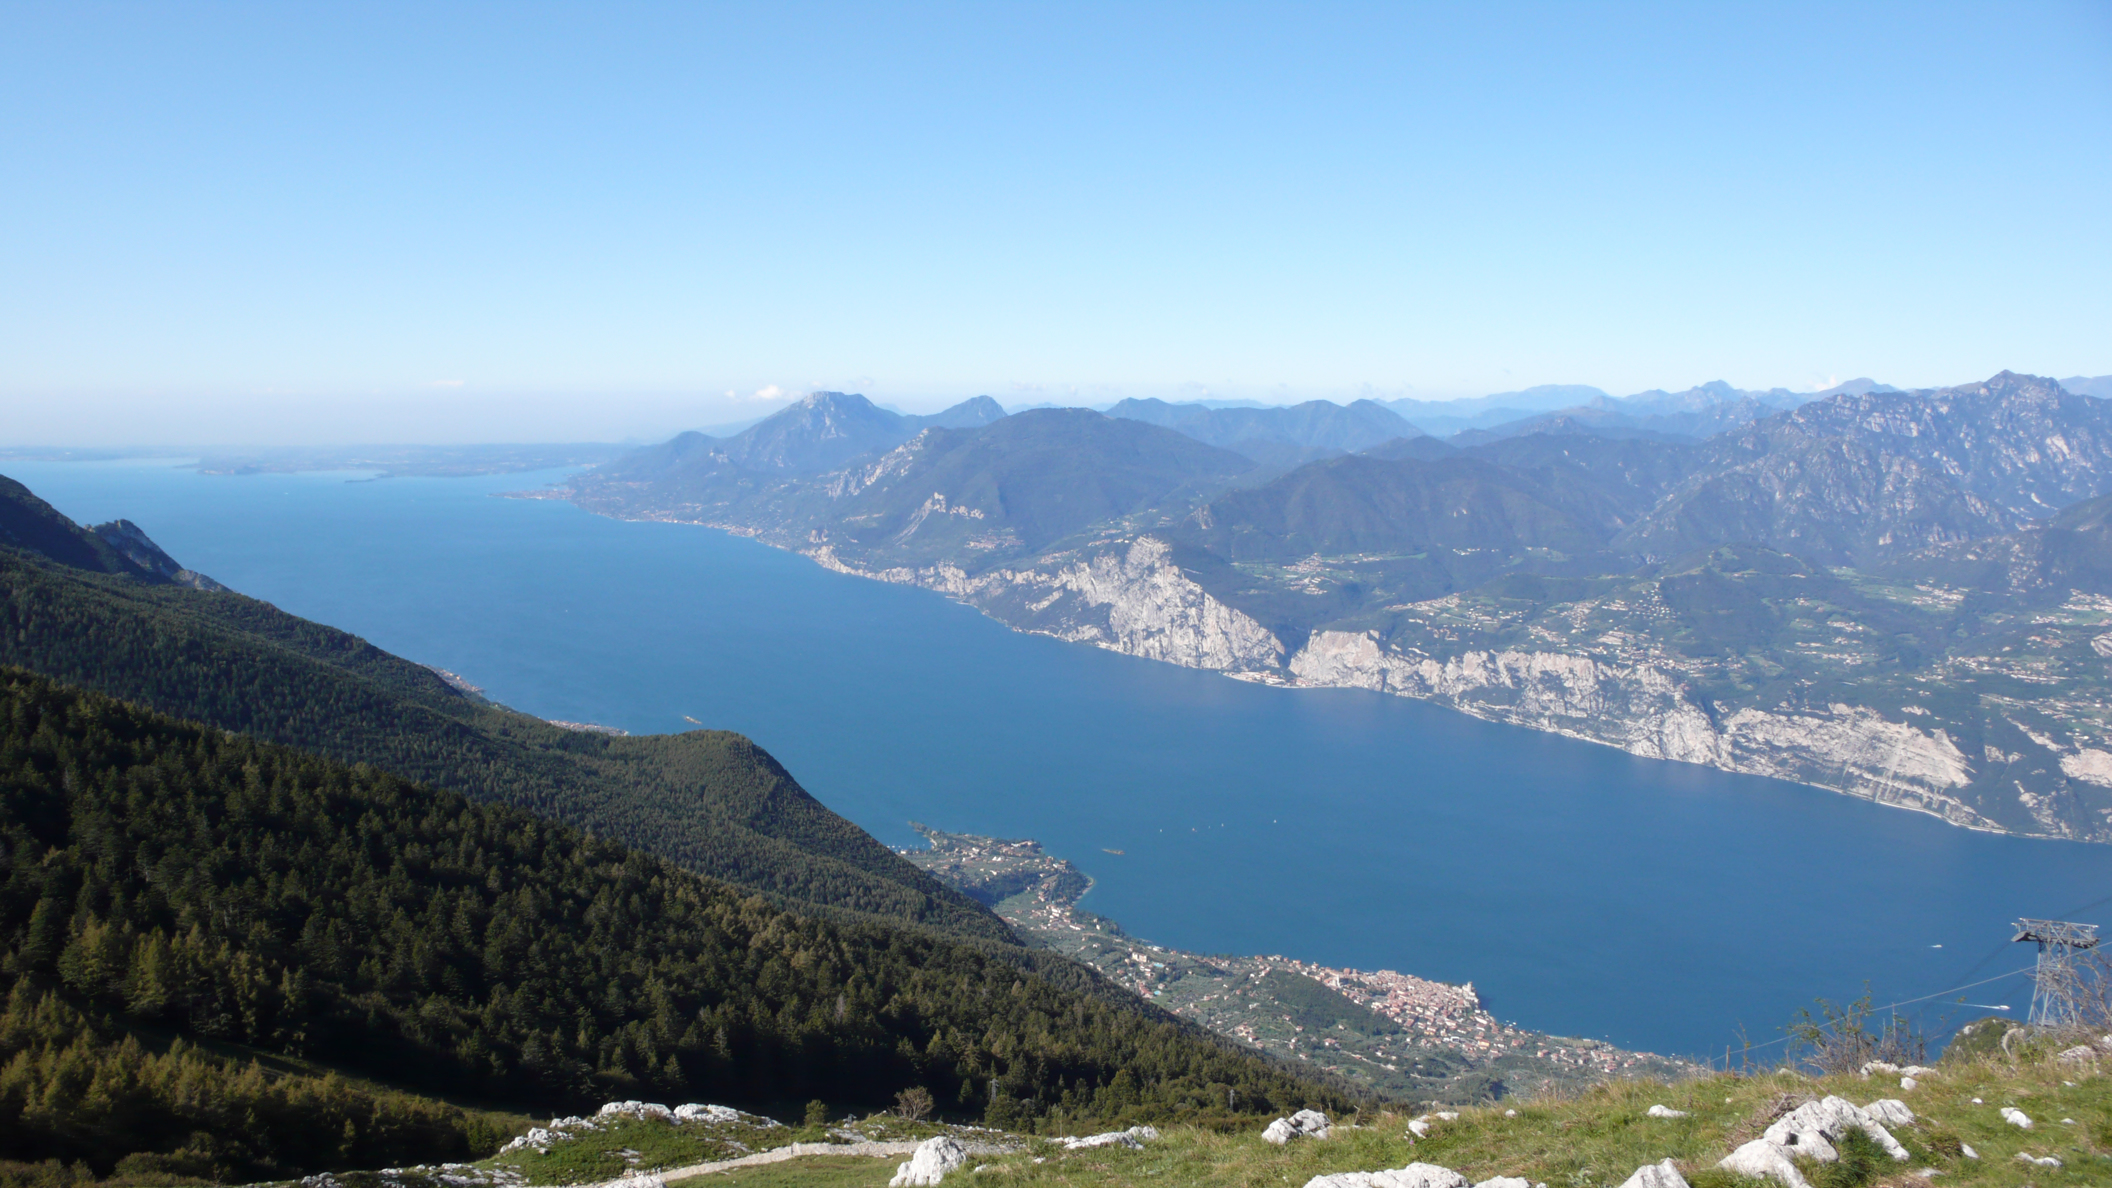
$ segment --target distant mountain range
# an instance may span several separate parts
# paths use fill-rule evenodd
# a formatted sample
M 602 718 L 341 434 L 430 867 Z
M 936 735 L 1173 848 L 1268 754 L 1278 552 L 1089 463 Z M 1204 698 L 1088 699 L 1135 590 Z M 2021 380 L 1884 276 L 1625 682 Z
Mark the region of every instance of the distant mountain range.
M 1345 407 L 1321 400 L 1280 407 L 1209 407 L 1197 404 L 1171 404 L 1155 399 L 1128 399 L 1106 409 L 1106 416 L 1158 425 L 1264 463 L 1286 466 L 1376 447 L 1397 438 L 1420 436 L 1424 432 L 1379 402 L 1361 399 Z
M 1047 408 L 1004 417 L 979 404 L 942 414 L 980 426 L 914 426 L 851 395 L 818 394 L 726 443 L 673 441 L 576 477 L 559 493 L 605 514 L 702 522 L 754 535 L 843 570 L 939 590 L 1021 628 L 1259 681 L 1373 687 L 1656 756 L 1781 776 L 1932 813 L 1972 827 L 2112 842 L 2112 512 L 2112 404 L 2057 381 L 2005 372 L 1981 383 L 1911 392 L 1860 379 L 1813 397 L 1708 385 L 1539 411 L 1518 422 L 1440 440 L 1378 402 L 1233 409 L 1128 400 L 1107 413 Z M 1471 414 L 1580 396 L 1562 387 L 1484 398 Z

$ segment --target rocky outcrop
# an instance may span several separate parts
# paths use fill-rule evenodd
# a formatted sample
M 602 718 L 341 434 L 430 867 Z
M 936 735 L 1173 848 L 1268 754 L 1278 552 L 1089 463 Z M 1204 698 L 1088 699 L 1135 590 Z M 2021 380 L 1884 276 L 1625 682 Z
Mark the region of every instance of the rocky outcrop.
M 1144 1143 L 1158 1140 L 1161 1136 L 1157 1128 L 1146 1125 L 1137 1125 L 1124 1131 L 1099 1133 L 1093 1135 L 1059 1140 L 1066 1150 L 1081 1150 L 1115 1146 L 1141 1150 Z
M 1320 631 L 1289 661 L 1289 673 L 1303 685 L 1356 687 L 1443 702 L 1475 715 L 1615 745 L 1641 756 L 1717 764 L 1723 755 L 1720 735 L 1705 713 L 1685 700 L 1681 684 L 1667 673 L 1650 666 L 1619 667 L 1587 657 L 1550 652 L 1472 651 L 1444 659 L 1398 653 L 1382 647 L 1374 634 Z
M 1329 1122 L 1325 1115 L 1313 1110 L 1308 1109 L 1299 1111 L 1289 1117 L 1276 1119 L 1263 1131 L 1262 1139 L 1276 1145 L 1284 1145 L 1297 1138 L 1327 1139 L 1330 1133 Z
M 1283 643 L 1254 619 L 1214 598 L 1180 569 L 1167 543 L 1148 536 L 1119 542 L 1039 568 L 994 570 L 974 575 L 954 565 L 867 570 L 850 563 L 825 544 L 807 554 L 828 568 L 869 578 L 930 589 L 975 606 L 1013 627 L 1187 667 L 1234 672 L 1277 669 L 1285 651 Z
M 1470 1181 L 1458 1172 L 1433 1164 L 1417 1162 L 1399 1169 L 1370 1172 L 1351 1172 L 1312 1177 L 1304 1188 L 1469 1188 Z
M 1907 1160 L 1908 1153 L 1882 1124 L 1862 1109 L 1837 1096 L 1829 1096 L 1820 1101 L 1805 1103 L 1771 1124 L 1762 1135 L 1764 1139 L 1781 1145 L 1795 1155 L 1812 1157 L 1826 1163 L 1838 1158 L 1836 1147 L 1850 1131 L 1860 1131 L 1879 1145 L 1894 1160 Z
M 209 577 L 184 567 L 163 550 L 134 522 L 125 518 L 93 526 L 90 530 L 135 564 L 148 572 L 177 584 L 208 592 L 227 592 L 227 587 Z
M 1878 1122 L 1886 1126 L 1908 1126 L 1915 1122 L 1914 1113 L 1899 1099 L 1880 1099 L 1863 1107 L 1865 1113 Z
M 1909 1153 L 1873 1114 L 1836 1095 L 1819 1100 L 1804 1103 L 1771 1124 L 1760 1138 L 1750 1141 L 1719 1162 L 1719 1167 L 1748 1177 L 1777 1179 L 1788 1188 L 1806 1188 L 1808 1183 L 1793 1161 L 1800 1159 L 1826 1163 L 1839 1161 L 1839 1146 L 1851 1131 L 1861 1131 L 1896 1161 L 1908 1160 Z M 1906 1107 L 1895 1102 L 1877 1104 L 1898 1106 L 1902 1113 Z
M 927 1188 L 941 1183 L 946 1175 L 963 1167 L 969 1156 L 967 1149 L 956 1139 L 947 1135 L 941 1135 L 920 1143 L 909 1161 L 899 1165 L 896 1173 L 889 1183 L 889 1188 Z
M 1775 1179 L 1787 1188 L 1811 1188 L 1784 1148 L 1763 1138 L 1753 1140 L 1741 1146 L 1718 1163 L 1719 1168 L 1753 1179 Z
M 1689 1188 L 1688 1183 L 1672 1159 L 1665 1159 L 1656 1164 L 1644 1165 L 1623 1182 L 1620 1188 Z
M 1675 760 L 1791 780 L 1937 815 L 1957 825 L 1996 827 L 1954 794 L 1973 780 L 1969 758 L 1941 729 L 1927 730 L 1889 720 L 1867 708 L 1833 704 L 1823 712 L 1791 713 L 1749 708 L 1707 710 L 1692 697 L 1686 680 L 1667 665 L 1614 663 L 1587 656 L 1545 651 L 1470 651 L 1443 659 L 1388 650 L 1373 633 L 1319 631 L 1288 663 L 1288 672 L 1300 685 L 1357 687 L 1439 702 L 1476 716 L 1610 745 L 1642 757 Z

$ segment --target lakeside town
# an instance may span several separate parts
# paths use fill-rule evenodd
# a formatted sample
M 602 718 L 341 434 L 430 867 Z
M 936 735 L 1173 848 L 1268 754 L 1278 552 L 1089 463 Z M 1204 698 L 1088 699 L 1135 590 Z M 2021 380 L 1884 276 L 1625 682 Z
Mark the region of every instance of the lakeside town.
M 1686 1063 L 1586 1039 L 1550 1036 L 1503 1022 L 1486 1009 L 1476 989 L 1387 970 L 1371 971 L 1326 966 L 1283 956 L 1203 955 L 1155 945 L 1129 935 L 1118 923 L 1077 906 L 1093 881 L 1068 860 L 1047 854 L 1036 841 L 951 833 L 915 824 L 931 847 L 900 852 L 932 875 L 990 906 L 1028 941 L 1072 957 L 1166 1010 L 1255 1048 L 1312 1063 L 1328 1073 L 1396 1095 L 1442 1103 L 1485 1101 L 1534 1090 L 1588 1084 L 1612 1077 L 1661 1077 L 1687 1070 Z

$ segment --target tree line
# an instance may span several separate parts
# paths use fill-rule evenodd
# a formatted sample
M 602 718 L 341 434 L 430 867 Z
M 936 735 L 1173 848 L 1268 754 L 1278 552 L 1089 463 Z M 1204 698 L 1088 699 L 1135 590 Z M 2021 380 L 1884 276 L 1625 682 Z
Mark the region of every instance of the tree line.
M 1140 1004 L 1059 984 L 988 948 L 923 929 L 806 914 L 571 825 L 221 730 L 175 720 L 17 670 L 0 670 L 0 970 L 9 1003 L 0 1034 L 0 1158 L 114 1160 L 137 1149 L 178 1157 L 190 1140 L 180 1094 L 153 1089 L 190 1079 L 217 1086 L 202 1099 L 263 1116 L 309 1117 L 361 1153 L 425 1143 L 435 1159 L 474 1144 L 474 1116 L 349 1088 L 267 1094 L 269 1073 L 143 1035 L 300 1058 L 420 1093 L 573 1111 L 612 1098 L 718 1101 L 768 1107 L 818 1098 L 842 1105 L 885 1105 L 905 1088 L 926 1087 L 947 1113 L 1018 1127 L 1223 1116 L 1346 1104 L 1334 1092 Z M 141 1087 L 120 1126 L 116 1106 L 50 1106 L 96 1081 Z M 242 1168 L 348 1166 L 354 1155 L 308 1147 L 249 1159 Z

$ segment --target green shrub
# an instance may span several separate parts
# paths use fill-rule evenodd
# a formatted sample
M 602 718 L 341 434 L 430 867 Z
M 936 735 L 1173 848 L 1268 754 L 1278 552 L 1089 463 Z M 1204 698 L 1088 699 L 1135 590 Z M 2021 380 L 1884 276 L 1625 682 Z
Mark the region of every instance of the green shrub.
M 1891 1166 L 1890 1156 L 1875 1140 L 1859 1130 L 1850 1130 L 1835 1144 L 1839 1157 L 1836 1161 L 1811 1165 L 1805 1168 L 1806 1178 L 1814 1188 L 1862 1188 Z

